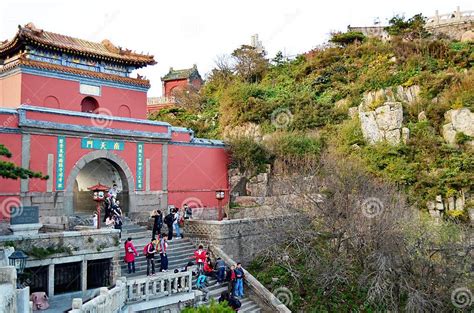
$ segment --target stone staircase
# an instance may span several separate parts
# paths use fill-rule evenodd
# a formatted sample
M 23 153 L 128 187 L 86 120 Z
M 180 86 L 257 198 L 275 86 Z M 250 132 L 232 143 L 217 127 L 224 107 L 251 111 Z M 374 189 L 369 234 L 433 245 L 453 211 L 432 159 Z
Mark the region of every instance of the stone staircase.
M 145 277 L 147 265 L 145 256 L 143 254 L 144 246 L 151 241 L 152 232 L 143 227 L 134 224 L 125 219 L 122 231 L 122 239 L 121 243 L 122 247 L 120 254 L 121 274 L 129 279 Z M 169 260 L 168 272 L 174 271 L 174 269 L 184 267 L 190 261 L 194 261 L 193 255 L 196 248 L 189 239 L 174 239 L 169 242 L 168 253 L 168 262 Z M 132 237 L 132 241 L 139 255 L 135 260 L 136 273 L 128 274 L 127 264 L 123 261 L 125 254 L 125 250 L 123 247 L 125 241 L 128 237 Z M 209 299 L 213 298 L 217 301 L 223 291 L 228 290 L 228 282 L 218 284 L 215 278 L 208 279 Z M 261 311 L 257 304 L 246 296 L 242 299 L 240 299 L 242 306 L 239 312 L 248 312 L 257 313 Z M 159 255 L 155 255 L 155 266 L 156 274 L 160 275 L 159 271 L 160 269 Z M 197 277 L 194 277 L 193 284 L 194 285 Z M 204 302 L 199 305 L 205 305 L 208 303 Z M 166 225 L 162 231 L 167 230 Z

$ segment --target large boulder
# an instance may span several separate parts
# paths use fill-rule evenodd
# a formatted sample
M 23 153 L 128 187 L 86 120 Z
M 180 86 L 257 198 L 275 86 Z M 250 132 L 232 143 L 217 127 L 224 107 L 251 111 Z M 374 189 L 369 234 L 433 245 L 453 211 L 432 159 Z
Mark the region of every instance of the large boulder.
M 467 108 L 462 108 L 460 109 L 454 109 L 450 110 L 445 113 L 445 121 L 447 122 L 443 127 L 443 136 L 446 142 L 450 144 L 456 144 L 456 133 L 463 133 L 468 136 L 474 137 L 474 114 Z M 473 144 L 473 140 L 468 143 Z
M 393 145 L 399 144 L 403 136 L 403 141 L 407 142 L 409 133 L 408 129 L 402 127 L 403 117 L 403 108 L 400 102 L 388 102 L 372 111 L 364 111 L 364 104 L 359 105 L 359 117 L 364 138 L 371 144 L 373 144 L 384 140 Z

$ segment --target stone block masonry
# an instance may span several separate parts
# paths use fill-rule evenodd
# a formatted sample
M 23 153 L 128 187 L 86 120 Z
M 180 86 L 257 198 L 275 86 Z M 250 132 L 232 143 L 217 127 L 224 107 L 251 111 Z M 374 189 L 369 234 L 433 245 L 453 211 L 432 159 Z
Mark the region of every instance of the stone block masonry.
M 213 245 L 221 249 L 234 260 L 245 265 L 249 264 L 255 257 L 258 252 L 284 239 L 284 236 L 278 236 L 278 234 L 283 234 L 282 230 L 288 227 L 288 219 L 294 217 L 286 216 L 281 216 L 277 217 L 255 218 L 217 221 L 205 220 L 193 220 L 187 221 L 185 228 L 185 234 L 197 246 L 202 243 L 205 247 Z

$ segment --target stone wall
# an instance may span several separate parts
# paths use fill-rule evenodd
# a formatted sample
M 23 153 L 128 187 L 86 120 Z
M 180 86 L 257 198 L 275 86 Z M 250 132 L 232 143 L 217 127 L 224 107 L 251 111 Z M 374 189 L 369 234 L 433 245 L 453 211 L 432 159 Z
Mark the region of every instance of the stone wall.
M 16 235 L 0 236 L 0 250 L 12 245 L 18 250 L 22 250 L 29 255 L 26 265 L 27 268 L 42 266 L 48 266 L 49 280 L 49 285 L 48 290 L 45 290 L 50 297 L 54 295 L 54 273 L 56 264 L 60 264 L 74 262 L 81 262 L 81 274 L 80 272 L 82 291 L 85 291 L 87 287 L 87 262 L 91 260 L 106 259 L 111 259 L 112 267 L 110 279 L 113 284 L 121 274 L 120 262 L 119 258 L 120 252 L 119 231 L 112 229 L 92 229 L 90 230 L 64 232 L 42 233 L 32 236 L 22 236 Z M 48 247 L 52 250 L 47 252 Z M 38 253 L 42 253 L 41 257 Z
M 192 240 L 197 247 L 200 243 L 206 247 L 210 245 L 215 245 L 221 249 L 234 260 L 239 261 L 246 265 L 253 260 L 257 252 L 261 251 L 285 236 L 278 236 L 287 225 L 287 219 L 294 217 L 283 216 L 278 217 L 252 218 L 217 221 L 191 220 L 187 222 L 186 229 L 186 236 Z

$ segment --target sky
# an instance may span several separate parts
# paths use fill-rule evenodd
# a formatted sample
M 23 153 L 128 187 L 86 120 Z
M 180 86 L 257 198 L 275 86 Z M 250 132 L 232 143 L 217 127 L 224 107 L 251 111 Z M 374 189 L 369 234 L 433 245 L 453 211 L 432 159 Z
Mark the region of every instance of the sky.
M 189 0 L 171 1 L 154 1 L 132 0 L 124 1 L 84 0 L 76 1 L 0 0 L 0 41 L 13 38 L 18 26 L 33 22 L 37 28 L 93 41 L 108 39 L 118 46 L 154 55 L 158 64 L 136 71 L 145 76 L 152 82 L 147 96 L 160 96 L 162 91 L 160 78 L 166 74 L 171 66 L 176 69 L 192 67 L 195 63 L 203 77 L 211 71 L 217 57 L 231 52 L 243 44 L 250 44 L 250 39 L 253 34 L 258 34 L 269 57 L 273 57 L 279 50 L 290 56 L 306 52 L 327 41 L 332 31 L 345 31 L 348 25 L 355 26 L 371 26 L 377 18 L 385 25 L 389 18 L 397 14 L 410 17 L 418 13 L 428 16 L 434 15 L 436 9 L 441 14 L 453 12 L 459 5 L 462 11 L 474 9 L 471 0 L 401 0 L 395 1 L 371 0 L 345 1 L 339 0 L 325 1 L 281 0 L 267 1 L 245 0 L 231 1 Z

